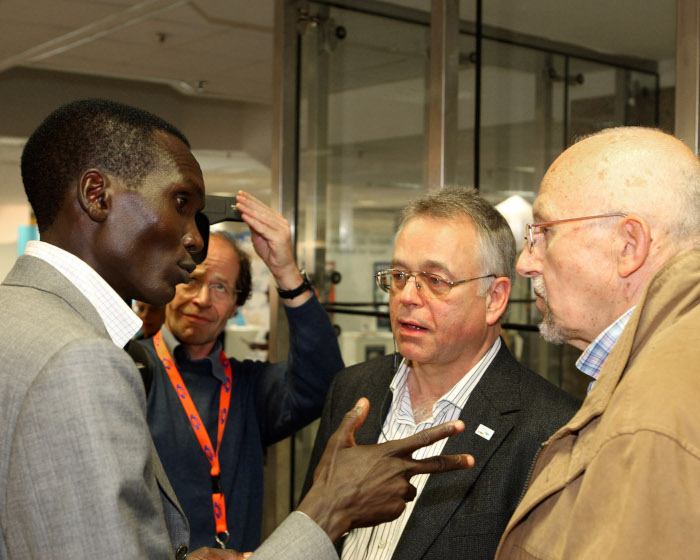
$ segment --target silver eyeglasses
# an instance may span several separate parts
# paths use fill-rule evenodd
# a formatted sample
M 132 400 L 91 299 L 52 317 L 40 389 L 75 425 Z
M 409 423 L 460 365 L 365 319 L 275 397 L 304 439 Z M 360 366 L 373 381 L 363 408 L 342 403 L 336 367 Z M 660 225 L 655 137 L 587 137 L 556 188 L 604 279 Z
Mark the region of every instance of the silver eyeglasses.
M 189 283 L 181 285 L 181 289 L 187 296 L 194 296 L 199 294 L 203 286 L 207 287 L 209 293 L 209 297 L 213 300 L 220 301 L 224 301 L 229 299 L 232 293 L 238 293 L 241 291 L 234 289 L 232 290 L 225 285 L 219 282 L 204 283 L 200 279 L 192 277 Z
M 453 282 L 439 275 L 426 272 L 405 271 L 393 269 L 387 269 L 374 274 L 375 279 L 379 288 L 388 293 L 391 293 L 392 289 L 396 292 L 400 291 L 405 287 L 408 280 L 411 276 L 415 278 L 416 288 L 423 293 L 421 288 L 425 287 L 426 291 L 425 295 L 441 298 L 446 296 L 454 286 L 466 283 L 475 280 L 491 277 L 495 278 L 497 276 L 492 274 L 482 276 Z
M 537 241 L 536 236 L 543 235 L 546 229 L 551 226 L 562 223 L 611 217 L 625 217 L 628 215 L 624 213 L 610 213 L 612 214 L 607 214 L 565 219 L 538 223 L 530 224 L 526 224 L 526 235 L 525 237 L 527 249 L 532 252 Z

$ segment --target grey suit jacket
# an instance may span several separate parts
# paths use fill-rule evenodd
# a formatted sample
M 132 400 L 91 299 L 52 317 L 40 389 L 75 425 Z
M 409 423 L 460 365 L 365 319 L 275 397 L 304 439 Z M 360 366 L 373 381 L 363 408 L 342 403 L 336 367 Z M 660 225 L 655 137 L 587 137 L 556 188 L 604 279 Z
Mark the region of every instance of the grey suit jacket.
M 397 560 L 460 558 L 471 560 L 493 558 L 500 537 L 524 490 L 534 457 L 541 444 L 573 415 L 580 405 L 577 400 L 533 372 L 522 367 L 503 345 L 472 393 L 460 418 L 466 425 L 465 431 L 447 440 L 443 454 L 471 453 L 477 461 L 472 469 L 431 476 L 418 499 L 393 556 Z M 376 443 L 391 402 L 389 386 L 394 375 L 393 356 L 386 356 L 378 359 L 348 368 L 337 375 L 328 395 L 314 447 L 303 493 L 310 487 L 313 472 L 329 437 L 337 427 L 345 412 L 351 409 L 361 396 L 369 398 L 371 406 L 367 419 L 355 435 L 357 444 Z M 481 424 L 494 431 L 489 441 L 474 433 Z
M 64 276 L 39 258 L 21 256 L 0 288 L 0 322 L 4 325 L 0 353 L 0 486 L 0 559 L 67 558 L 173 558 L 179 546 L 188 544 L 189 529 L 152 444 L 145 418 L 145 396 L 142 380 L 128 355 L 112 343 L 95 308 Z
M 0 287 L 0 322 L 4 325 L 0 357 L 0 494 L 0 560 L 121 558 L 154 560 L 180 558 L 189 538 L 189 527 L 154 448 L 146 422 L 144 384 L 130 356 L 113 344 L 93 305 L 56 269 L 38 258 L 21 256 Z M 254 555 L 256 560 L 301 560 L 311 557 L 323 560 L 338 558 L 325 532 L 303 514 L 293 513 Z

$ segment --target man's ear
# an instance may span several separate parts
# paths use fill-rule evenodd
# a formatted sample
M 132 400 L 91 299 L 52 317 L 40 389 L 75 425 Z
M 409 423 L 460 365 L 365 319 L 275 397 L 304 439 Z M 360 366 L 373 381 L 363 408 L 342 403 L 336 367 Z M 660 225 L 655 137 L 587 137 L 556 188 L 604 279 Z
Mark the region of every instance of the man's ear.
M 489 326 L 494 325 L 505 311 L 508 301 L 511 289 L 511 283 L 508 277 L 496 277 L 492 283 L 486 295 L 486 321 Z
M 110 181 L 108 176 L 96 169 L 87 170 L 82 176 L 78 188 L 78 199 L 82 208 L 91 219 L 96 222 L 103 222 L 107 217 L 111 203 L 111 198 Z
M 624 219 L 619 227 L 619 231 L 622 241 L 622 247 L 618 257 L 618 273 L 622 278 L 626 278 L 638 270 L 644 263 L 649 254 L 651 242 L 651 234 L 649 226 L 645 219 L 640 216 L 634 214 L 630 214 Z

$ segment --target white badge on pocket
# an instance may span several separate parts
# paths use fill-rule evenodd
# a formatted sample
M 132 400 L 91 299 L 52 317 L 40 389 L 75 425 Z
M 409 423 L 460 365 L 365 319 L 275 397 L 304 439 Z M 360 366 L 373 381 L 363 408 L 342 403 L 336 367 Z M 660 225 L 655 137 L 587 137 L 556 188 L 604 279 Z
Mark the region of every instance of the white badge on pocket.
M 476 430 L 475 433 L 481 437 L 489 441 L 494 433 L 494 430 L 482 424 L 480 424 Z

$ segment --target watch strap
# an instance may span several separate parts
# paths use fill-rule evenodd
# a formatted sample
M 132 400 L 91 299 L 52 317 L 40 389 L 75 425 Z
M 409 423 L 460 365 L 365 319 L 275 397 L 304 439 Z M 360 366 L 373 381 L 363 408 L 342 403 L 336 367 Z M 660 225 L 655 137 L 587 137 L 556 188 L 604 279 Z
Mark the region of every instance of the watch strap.
M 301 270 L 300 273 L 303 279 L 303 281 L 301 285 L 294 289 L 288 290 L 283 290 L 277 287 L 277 291 L 280 297 L 284 299 L 292 299 L 300 295 L 306 291 L 312 289 L 312 286 L 309 278 L 305 270 Z

